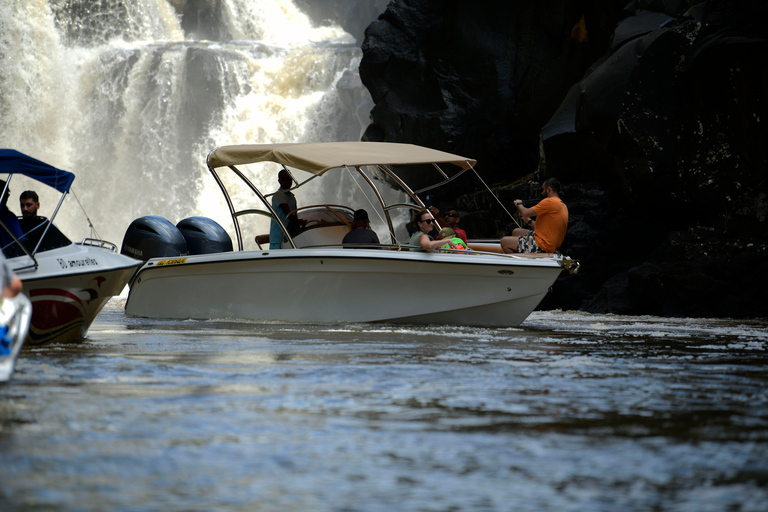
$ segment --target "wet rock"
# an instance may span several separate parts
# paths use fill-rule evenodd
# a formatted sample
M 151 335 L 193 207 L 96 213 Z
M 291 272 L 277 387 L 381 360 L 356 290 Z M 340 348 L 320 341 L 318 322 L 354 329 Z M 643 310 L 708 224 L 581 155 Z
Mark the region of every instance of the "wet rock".
M 478 170 L 506 206 L 516 197 L 536 201 L 538 181 L 552 175 L 563 181 L 572 221 L 562 251 L 583 261 L 580 275 L 561 277 L 543 306 L 616 312 L 700 316 L 768 316 L 768 309 L 753 293 L 768 285 L 768 275 L 761 268 L 768 249 L 768 149 L 768 68 L 763 57 L 768 49 L 768 3 L 731 0 L 604 2 L 507 2 L 478 9 L 469 3 L 436 1 L 395 2 L 367 29 L 360 74 L 376 105 L 364 139 L 423 144 L 478 159 Z M 455 190 L 443 199 L 467 210 L 461 219 L 471 236 L 502 236 L 514 226 L 502 207 L 489 195 Z M 724 305 L 712 307 L 710 294 L 725 296 Z
M 181 26 L 188 39 L 220 41 L 228 41 L 233 39 L 224 20 L 225 14 L 223 2 L 216 0 L 172 0 L 171 3 L 181 16 Z

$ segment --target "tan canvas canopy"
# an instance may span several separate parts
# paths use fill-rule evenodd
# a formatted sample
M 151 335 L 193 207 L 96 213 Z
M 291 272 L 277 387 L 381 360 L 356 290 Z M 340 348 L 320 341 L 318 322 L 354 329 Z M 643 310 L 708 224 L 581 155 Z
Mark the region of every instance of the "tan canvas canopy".
M 407 165 L 441 163 L 450 163 L 467 170 L 476 164 L 475 160 L 411 144 L 375 142 L 334 142 L 330 143 L 295 143 L 222 146 L 214 150 L 208 155 L 207 163 L 210 168 L 270 161 L 320 175 L 330 169 L 347 166 L 380 165 Z

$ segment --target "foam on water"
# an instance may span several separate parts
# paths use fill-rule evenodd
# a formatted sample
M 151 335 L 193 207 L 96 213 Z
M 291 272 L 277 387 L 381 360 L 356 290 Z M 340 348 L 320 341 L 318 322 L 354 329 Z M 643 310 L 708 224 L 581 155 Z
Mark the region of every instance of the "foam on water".
M 107 1 L 88 4 L 65 2 L 0 2 L 0 63 L 4 71 L 0 77 L 0 137 L 5 145 L 77 174 L 74 189 L 98 233 L 92 233 L 79 206 L 70 197 L 56 221 L 74 241 L 97 234 L 119 245 L 131 220 L 149 213 L 166 217 L 174 224 L 185 217 L 204 213 L 231 230 L 231 222 L 217 186 L 205 170 L 207 152 L 222 144 L 341 140 L 357 140 L 367 122 L 371 103 L 356 73 L 361 54 L 358 42 L 338 25 L 315 26 L 290 0 L 263 2 L 224 0 L 220 4 L 222 19 L 209 18 L 225 36 L 221 41 L 204 40 L 182 30 L 180 15 L 167 0 L 141 0 L 134 2 Z M 59 197 L 25 177 L 17 177 L 12 193 L 35 188 L 41 196 L 41 214 L 50 215 Z M 274 188 L 271 180 L 261 184 Z

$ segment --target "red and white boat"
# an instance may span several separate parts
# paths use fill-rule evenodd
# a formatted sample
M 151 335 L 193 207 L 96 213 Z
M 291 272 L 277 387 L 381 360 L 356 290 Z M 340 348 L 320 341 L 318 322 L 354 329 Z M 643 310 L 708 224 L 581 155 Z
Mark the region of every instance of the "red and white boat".
M 6 194 L 14 175 L 24 175 L 56 190 L 62 195 L 51 219 L 40 217 L 19 217 L 23 237 L 11 235 L 12 230 L 0 219 L 0 230 L 4 230 L 12 240 L 2 248 L 11 269 L 18 275 L 32 304 L 32 317 L 27 341 L 28 345 L 40 345 L 51 342 L 76 342 L 84 338 L 91 324 L 109 299 L 120 294 L 141 262 L 119 253 L 113 243 L 91 238 L 74 244 L 52 223 L 75 178 L 73 173 L 58 169 L 14 150 L 0 148 L 0 176 L 7 181 L 1 193 Z

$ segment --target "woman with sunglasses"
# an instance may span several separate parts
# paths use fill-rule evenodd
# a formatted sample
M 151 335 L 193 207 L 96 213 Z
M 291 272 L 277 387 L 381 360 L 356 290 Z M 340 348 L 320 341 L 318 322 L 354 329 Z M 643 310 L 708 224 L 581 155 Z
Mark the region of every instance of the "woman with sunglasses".
M 433 229 L 434 219 L 428 210 L 422 210 L 416 215 L 415 226 L 417 230 L 410 238 L 409 245 L 418 248 L 414 250 L 421 250 L 429 252 L 436 250 L 445 245 L 446 240 L 435 240 L 427 234 Z M 448 241 L 449 247 L 456 250 L 456 245 L 451 241 Z

